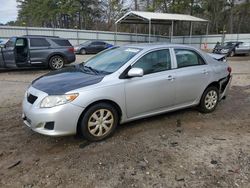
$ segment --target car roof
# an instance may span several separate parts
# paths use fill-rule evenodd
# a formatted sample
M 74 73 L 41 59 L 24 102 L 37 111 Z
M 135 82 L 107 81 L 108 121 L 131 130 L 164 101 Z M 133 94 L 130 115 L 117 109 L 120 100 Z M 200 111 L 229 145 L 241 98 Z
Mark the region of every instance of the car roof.
M 92 42 L 102 42 L 107 43 L 105 41 L 101 40 L 89 40 Z
M 30 38 L 46 38 L 59 39 L 63 39 L 58 36 L 52 36 L 38 35 L 24 35 L 21 37 Z
M 90 43 L 95 42 L 101 42 L 108 43 L 102 40 L 98 40 L 94 39 L 95 40 L 87 40 L 80 44 L 82 44 L 86 42 L 92 42 Z
M 154 49 L 159 48 L 165 47 L 168 48 L 173 48 L 171 47 L 178 48 L 184 48 L 197 49 L 193 47 L 188 45 L 176 44 L 166 43 L 162 42 L 164 43 L 142 43 L 130 44 L 122 45 L 126 47 L 136 48 L 140 48 L 146 50 Z

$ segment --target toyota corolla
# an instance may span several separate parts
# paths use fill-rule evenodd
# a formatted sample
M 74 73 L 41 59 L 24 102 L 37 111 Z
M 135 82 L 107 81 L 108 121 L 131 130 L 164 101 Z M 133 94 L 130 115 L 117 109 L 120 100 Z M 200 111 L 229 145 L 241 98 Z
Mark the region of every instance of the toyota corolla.
M 98 141 L 108 137 L 114 132 L 118 124 L 167 112 L 194 106 L 203 113 L 209 113 L 214 111 L 220 100 L 225 98 L 231 81 L 231 69 L 225 61 L 219 61 L 204 52 L 190 46 L 167 44 L 136 44 L 110 48 L 100 53 L 84 63 L 49 73 L 33 81 L 27 90 L 23 102 L 23 119 L 25 124 L 33 130 L 44 135 L 57 136 L 69 135 L 78 133 L 84 136 L 87 140 L 94 141 Z

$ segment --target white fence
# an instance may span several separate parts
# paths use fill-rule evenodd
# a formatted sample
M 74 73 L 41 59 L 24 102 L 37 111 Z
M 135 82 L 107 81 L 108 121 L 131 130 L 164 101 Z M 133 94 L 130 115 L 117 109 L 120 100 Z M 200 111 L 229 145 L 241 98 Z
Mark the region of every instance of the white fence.
M 95 40 L 97 39 L 105 41 L 114 44 L 116 40 L 118 45 L 129 43 L 142 42 L 147 42 L 148 40 L 148 35 L 142 34 L 128 33 L 124 33 L 118 32 L 117 35 L 113 32 L 101 31 L 83 30 L 67 29 L 59 29 L 47 28 L 25 27 L 16 27 L 4 26 L 0 26 L 0 38 L 4 39 L 8 39 L 12 36 L 33 35 L 59 36 L 63 38 L 65 38 L 69 39 L 72 44 L 74 45 L 82 43 L 87 40 Z M 168 37 L 160 36 L 153 36 L 152 35 L 151 40 L 157 42 L 169 42 L 169 38 Z
M 223 38 L 223 36 L 221 35 L 207 35 L 209 36 L 203 35 L 196 35 L 191 37 L 191 41 L 189 36 L 175 36 L 172 40 L 173 43 L 184 44 L 190 44 L 198 48 L 204 49 L 205 47 L 205 45 L 207 45 L 207 49 L 213 49 L 216 43 L 219 42 L 221 43 Z M 250 44 L 250 34 L 226 34 L 224 38 L 224 40 L 225 42 L 230 41 L 240 41 L 245 42 Z
M 69 39 L 72 44 L 74 45 L 82 43 L 87 40 L 93 40 L 97 39 L 101 40 L 106 41 L 113 44 L 115 43 L 119 45 L 129 43 L 137 43 L 148 42 L 148 34 L 124 33 L 118 32 L 117 35 L 113 32 L 99 31 L 85 30 L 63 29 L 44 28 L 30 27 L 18 27 L 4 26 L 0 26 L 0 39 L 7 39 L 13 36 L 32 35 L 41 35 L 54 36 L 58 36 Z M 195 35 L 190 38 L 190 36 L 174 36 L 171 43 L 188 44 L 194 46 L 198 48 L 204 48 L 206 43 L 208 49 L 212 49 L 216 43 L 222 41 L 222 35 L 207 35 L 209 36 L 202 35 L 198 35 L 200 36 Z M 250 43 L 250 34 L 226 34 L 225 37 L 225 41 L 241 41 L 245 42 Z M 161 36 L 155 35 L 157 36 L 152 35 L 150 40 L 153 42 L 170 42 L 170 38 L 166 36 Z

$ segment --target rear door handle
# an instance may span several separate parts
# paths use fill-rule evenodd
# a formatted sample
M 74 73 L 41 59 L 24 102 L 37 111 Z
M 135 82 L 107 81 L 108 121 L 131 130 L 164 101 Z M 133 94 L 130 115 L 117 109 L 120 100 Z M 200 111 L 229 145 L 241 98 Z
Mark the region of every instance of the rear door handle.
M 169 75 L 167 78 L 167 80 L 172 81 L 175 79 L 172 75 Z

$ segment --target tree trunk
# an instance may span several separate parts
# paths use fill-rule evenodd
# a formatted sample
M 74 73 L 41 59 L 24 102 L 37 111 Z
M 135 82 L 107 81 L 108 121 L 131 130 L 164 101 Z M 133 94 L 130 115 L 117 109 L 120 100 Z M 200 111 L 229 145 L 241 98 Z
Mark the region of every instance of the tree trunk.
M 138 4 L 138 0 L 134 0 L 134 4 L 136 12 L 138 9 L 139 11 Z
M 167 3 L 166 0 L 163 1 L 164 5 L 164 12 L 167 13 L 168 11 Z
M 230 24 L 229 29 L 230 33 L 233 33 L 233 27 L 234 29 L 233 24 L 233 16 L 234 2 L 235 4 L 234 0 L 231 1 L 230 14 Z

